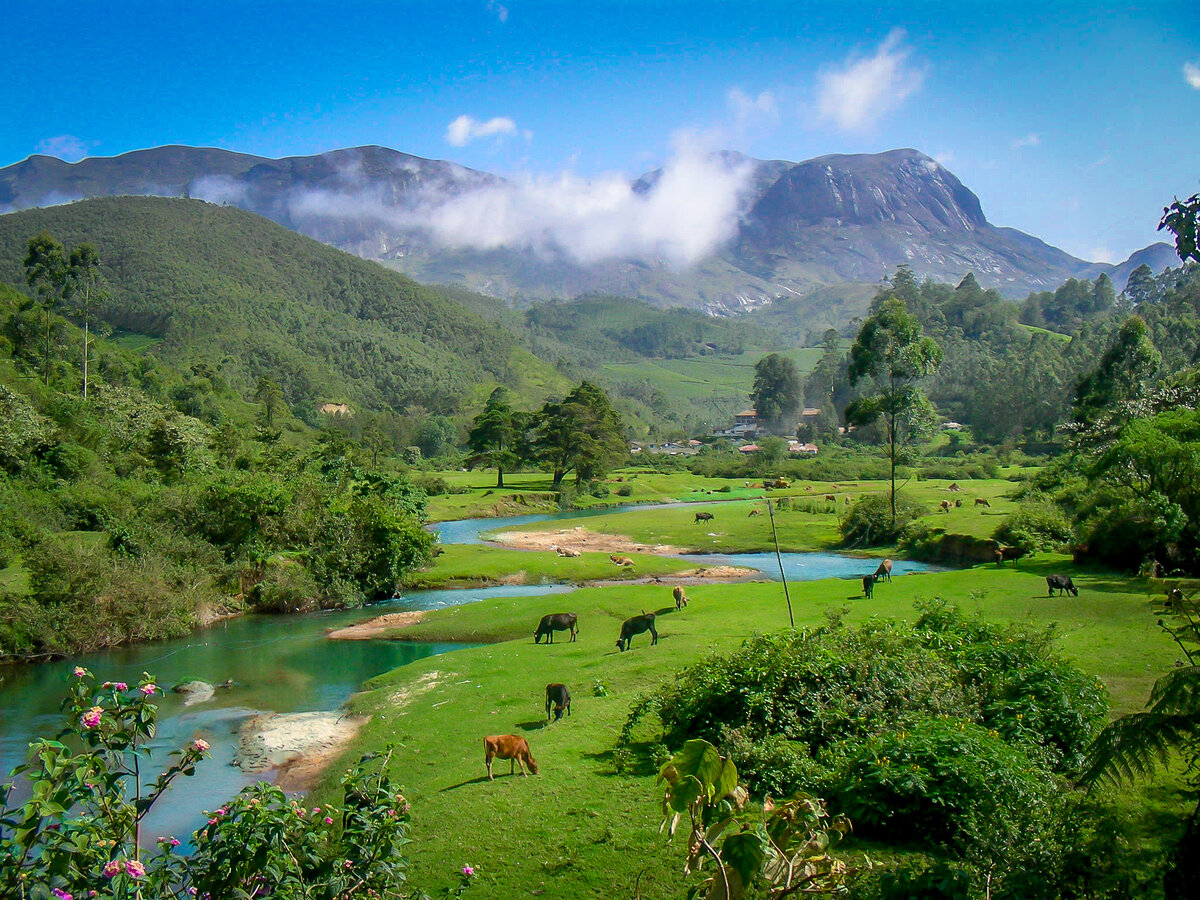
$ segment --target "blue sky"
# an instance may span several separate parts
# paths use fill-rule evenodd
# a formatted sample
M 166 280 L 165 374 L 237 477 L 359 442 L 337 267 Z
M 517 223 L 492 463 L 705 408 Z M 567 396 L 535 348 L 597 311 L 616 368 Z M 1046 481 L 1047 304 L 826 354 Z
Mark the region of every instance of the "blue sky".
M 5 17 L 6 52 L 0 56 L 0 167 L 41 151 L 72 160 L 170 143 L 219 147 L 276 158 L 372 143 L 511 176 L 542 179 L 636 175 L 667 162 L 682 146 L 737 150 L 759 158 L 798 161 L 826 153 L 857 153 L 911 146 L 934 156 L 977 193 L 991 222 L 1021 229 L 1086 259 L 1116 261 L 1159 238 L 1154 229 L 1166 202 L 1200 191 L 1200 21 L 1193 3 L 921 2 L 538 2 L 486 0 L 411 2 L 124 2 L 43 3 Z

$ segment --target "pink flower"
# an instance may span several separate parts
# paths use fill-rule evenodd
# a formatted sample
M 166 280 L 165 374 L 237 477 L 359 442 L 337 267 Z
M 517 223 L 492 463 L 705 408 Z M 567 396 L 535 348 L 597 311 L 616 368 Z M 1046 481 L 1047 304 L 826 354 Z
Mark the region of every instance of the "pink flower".
M 94 706 L 82 716 L 82 724 L 87 729 L 92 729 L 97 728 L 100 724 L 103 712 L 103 708 L 99 706 Z
M 103 875 L 107 878 L 112 878 L 119 874 L 122 870 L 122 863 L 118 860 L 112 860 L 105 864 L 103 871 Z
M 353 867 L 353 864 L 351 860 L 346 860 L 344 863 L 344 868 L 349 869 Z
M 76 666 L 72 671 L 72 675 L 76 677 L 82 677 L 87 674 L 87 670 L 80 666 Z
M 139 689 L 144 695 L 148 696 L 154 694 L 157 690 L 157 686 L 153 683 L 149 683 L 140 687 Z
M 128 687 L 127 683 L 123 682 L 117 682 L 111 686 L 118 691 L 127 691 Z
M 137 860 L 126 860 L 125 866 L 126 873 L 132 878 L 137 879 L 145 876 L 146 872 L 145 866 Z
M 326 816 L 323 820 L 324 824 L 329 825 L 331 825 L 333 822 L 332 818 Z
M 470 865 L 462 867 L 462 874 L 465 876 L 470 877 L 474 875 L 475 871 Z
M 228 814 L 228 808 L 223 806 L 215 810 L 215 815 L 220 816 L 224 816 Z
M 319 807 L 313 807 L 311 811 L 314 815 L 319 813 L 321 812 L 321 808 Z
M 73 900 L 72 894 L 57 888 L 51 890 L 52 895 L 60 900 Z
M 202 739 L 197 739 L 192 742 L 192 748 L 199 752 L 207 752 L 210 748 L 210 744 Z

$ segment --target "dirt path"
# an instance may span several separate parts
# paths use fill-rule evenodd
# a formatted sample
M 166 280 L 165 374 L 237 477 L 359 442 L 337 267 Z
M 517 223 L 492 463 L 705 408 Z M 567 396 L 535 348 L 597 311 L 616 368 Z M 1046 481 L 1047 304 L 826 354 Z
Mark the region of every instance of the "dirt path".
M 556 549 L 602 552 L 640 552 L 666 555 L 681 553 L 678 549 L 669 545 L 658 544 L 654 545 L 638 542 L 627 536 L 600 533 L 587 530 L 580 525 L 570 529 L 525 532 L 517 531 L 499 533 L 491 537 L 493 541 L 516 549 L 549 551 Z

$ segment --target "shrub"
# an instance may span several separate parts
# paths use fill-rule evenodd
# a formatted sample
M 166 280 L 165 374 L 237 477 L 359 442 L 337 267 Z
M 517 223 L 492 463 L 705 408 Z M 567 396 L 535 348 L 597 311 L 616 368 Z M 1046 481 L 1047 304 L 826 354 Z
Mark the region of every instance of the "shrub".
M 895 499 L 896 515 L 893 522 L 891 500 L 887 493 L 867 494 L 854 502 L 838 524 L 844 542 L 851 546 L 878 546 L 894 542 L 908 524 L 929 512 L 924 506 L 898 492 Z
M 615 493 L 617 496 L 624 497 L 628 497 L 632 495 L 633 490 L 632 485 L 627 484 L 623 484 L 616 488 Z
M 1021 503 L 1016 512 L 1007 517 L 997 529 L 994 536 L 1002 543 L 1027 549 L 1032 551 L 1054 549 L 1071 543 L 1074 538 L 1074 531 L 1061 507 L 1044 497 L 1035 495 Z

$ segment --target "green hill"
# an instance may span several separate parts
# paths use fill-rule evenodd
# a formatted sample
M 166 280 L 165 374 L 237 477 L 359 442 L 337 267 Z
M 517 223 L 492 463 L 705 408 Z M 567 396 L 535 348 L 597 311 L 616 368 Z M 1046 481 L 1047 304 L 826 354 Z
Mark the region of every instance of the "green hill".
M 281 384 L 287 404 L 298 416 L 314 422 L 319 404 L 331 400 L 397 413 L 415 407 L 443 415 L 479 403 L 496 384 L 506 384 L 534 404 L 566 382 L 522 347 L 514 335 L 431 288 L 300 235 L 246 211 L 189 200 L 118 196 L 0 216 L 0 283 L 23 284 L 22 262 L 28 239 L 44 229 L 70 247 L 86 240 L 98 247 L 111 298 L 100 315 L 129 346 L 138 346 L 184 369 L 203 363 L 236 388 L 249 393 L 260 376 L 269 376 Z

